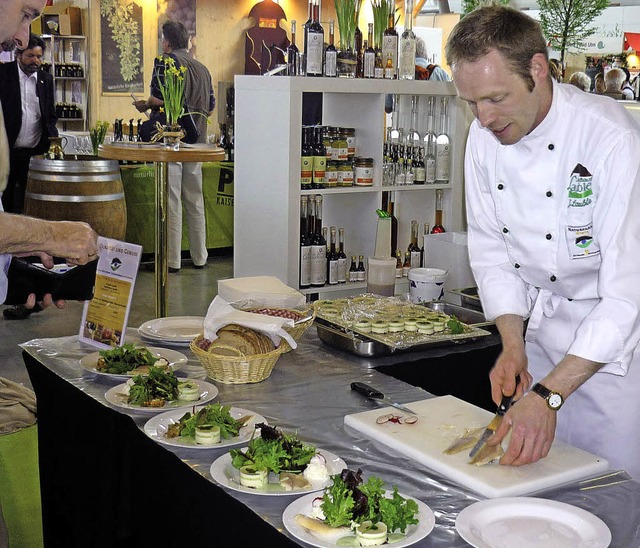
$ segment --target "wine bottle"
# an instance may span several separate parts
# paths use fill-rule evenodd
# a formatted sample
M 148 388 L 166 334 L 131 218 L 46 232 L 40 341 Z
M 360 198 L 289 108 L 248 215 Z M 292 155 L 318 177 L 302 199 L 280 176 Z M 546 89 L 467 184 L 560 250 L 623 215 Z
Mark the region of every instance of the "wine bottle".
M 402 278 L 403 274 L 403 267 L 402 254 L 400 250 L 396 250 L 396 266 L 395 277 L 398 278 Z
M 413 170 L 414 174 L 414 184 L 425 184 L 426 180 L 426 172 L 424 158 L 424 152 L 422 146 L 419 146 L 414 154 Z
M 420 249 L 418 245 L 418 222 L 415 220 L 411 220 L 411 239 L 410 243 L 408 247 L 408 251 L 410 254 L 410 268 L 420 268 Z
M 328 283 L 331 285 L 337 285 L 339 282 L 338 273 L 339 259 L 339 255 L 336 249 L 336 227 L 332 226 L 330 229 L 330 253 L 328 259 Z
M 329 24 L 329 43 L 326 49 L 325 54 L 325 68 L 324 73 L 326 77 L 337 77 L 337 52 L 336 48 L 334 44 L 334 21 L 330 19 Z
M 443 191 L 441 188 L 436 190 L 435 213 L 435 218 L 434 225 L 431 230 L 431 234 L 437 234 L 446 232 L 443 226 Z
M 367 46 L 365 49 L 363 59 L 363 74 L 364 78 L 375 78 L 375 73 L 376 53 L 373 47 L 373 23 L 368 23 L 368 35 Z
M 419 247 L 420 251 L 420 255 L 419 266 L 424 268 L 425 264 L 425 258 L 424 239 L 424 235 L 420 235 L 420 243 Z
M 390 256 L 394 256 L 394 254 L 397 249 L 398 223 L 397 218 L 394 213 L 394 202 L 390 198 L 390 192 L 383 192 L 382 197 L 382 209 L 388 213 L 391 220 L 391 241 Z
M 409 251 L 405 252 L 405 259 L 403 265 L 403 277 L 407 277 L 410 269 L 411 269 L 411 255 Z
M 310 26 L 313 21 L 313 0 L 308 0 L 308 18 L 303 26 L 303 41 L 302 46 L 303 50 L 302 55 L 302 62 L 298 66 L 298 76 L 306 76 L 306 51 L 308 34 L 308 30 Z
M 312 168 L 313 170 L 311 187 L 315 189 L 325 189 L 326 173 L 326 150 L 323 139 L 323 126 L 315 126 L 313 129 L 313 153 Z
M 310 277 L 311 273 L 311 247 L 309 239 L 309 231 L 307 226 L 308 220 L 308 196 L 304 195 L 300 197 L 300 273 L 299 288 L 304 289 L 310 287 L 311 283 Z
M 440 131 L 436 139 L 436 184 L 448 184 L 450 177 L 450 139 L 448 133 L 448 98 L 442 96 L 441 100 L 440 123 Z
M 287 62 L 287 72 L 289 76 L 296 76 L 298 73 L 297 69 L 298 65 L 298 60 L 299 50 L 296 44 L 296 21 L 292 19 L 291 24 L 291 40 L 289 45 L 286 50 Z
M 375 58 L 374 77 L 377 79 L 383 79 L 385 76 L 382 53 L 380 49 L 376 50 Z
M 345 229 L 341 227 L 338 232 L 339 234 L 338 266 L 338 283 L 345 283 L 347 280 L 347 257 L 344 251 L 344 237 Z
M 427 130 L 423 138 L 423 145 L 425 149 L 425 184 L 435 184 L 436 180 L 436 158 L 435 154 L 436 142 L 436 136 L 434 127 L 435 121 L 435 97 L 429 97 L 428 103 L 427 126 Z
M 307 30 L 305 48 L 305 63 L 306 67 L 305 72 L 306 76 L 319 77 L 323 75 L 324 30 L 320 22 L 319 5 L 319 0 L 313 0 L 313 16 L 312 21 Z
M 413 10 L 414 0 L 405 0 L 405 27 L 399 40 L 398 78 L 402 80 L 415 80 L 416 41 L 416 36 L 412 29 Z
M 396 79 L 396 73 L 398 49 L 398 34 L 395 28 L 395 2 L 389 1 L 388 25 L 383 34 L 382 53 L 383 57 L 386 61 L 385 78 Z
M 354 47 L 356 56 L 356 78 L 363 78 L 363 68 L 364 64 L 363 57 L 364 53 L 363 46 L 363 35 L 358 25 L 358 11 L 356 11 L 354 15 L 355 19 L 354 43 Z
M 362 282 L 366 281 L 366 273 L 364 265 L 364 256 L 360 254 L 359 258 L 358 269 L 358 281 Z
M 349 282 L 354 282 L 358 281 L 359 276 L 358 275 L 356 260 L 356 256 L 354 254 L 351 258 L 351 262 L 349 270 Z
M 313 174 L 313 158 L 314 152 L 312 144 L 312 134 L 313 128 L 309 126 L 303 126 L 301 153 L 301 170 L 300 181 L 302 190 L 306 190 L 311 189 Z M 310 227 L 312 232 L 316 227 Z
M 326 240 L 322 234 L 322 195 L 317 195 L 314 197 L 315 209 L 315 216 L 313 220 L 314 227 L 311 242 L 311 286 L 318 287 L 324 286 L 326 279 L 326 270 L 327 266 L 326 259 Z

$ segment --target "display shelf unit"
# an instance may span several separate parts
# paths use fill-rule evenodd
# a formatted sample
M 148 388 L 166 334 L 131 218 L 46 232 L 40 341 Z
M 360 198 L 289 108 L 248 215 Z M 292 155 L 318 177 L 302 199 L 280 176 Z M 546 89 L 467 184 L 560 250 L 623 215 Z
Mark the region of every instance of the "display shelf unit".
M 291 287 L 299 288 L 299 208 L 301 195 L 323 194 L 323 226 L 345 227 L 345 252 L 349 258 L 353 255 L 371 256 L 374 250 L 377 220 L 376 209 L 381 207 L 383 192 L 391 192 L 398 221 L 398 248 L 405 250 L 410 242 L 410 224 L 412 219 L 433 224 L 435 208 L 435 189 L 444 188 L 444 224 L 448 231 L 464 230 L 462 177 L 464 146 L 468 123 L 465 114 L 466 105 L 458 99 L 454 85 L 448 82 L 405 81 L 295 77 L 235 76 L 236 143 L 234 238 L 234 277 L 264 275 L 275 276 Z M 382 186 L 382 155 L 386 125 L 384 106 L 386 93 L 400 95 L 399 126 L 409 129 L 411 95 L 419 96 L 419 131 L 422 135 L 426 128 L 427 96 L 449 97 L 449 134 L 451 142 L 451 175 L 449 185 Z M 303 93 L 322 92 L 322 125 L 356 128 L 356 156 L 374 157 L 374 187 L 345 187 L 317 190 L 300 190 L 300 163 Z M 364 292 L 365 283 L 347 283 L 303 290 L 304 294 L 319 294 L 326 298 Z M 405 278 L 396 285 L 396 293 L 406 292 L 408 285 Z
M 81 35 L 43 35 L 42 37 L 47 43 L 47 51 L 45 55 L 46 62 L 50 64 L 50 72 L 54 79 L 54 84 L 56 105 L 68 104 L 79 109 L 81 115 L 77 117 L 66 116 L 59 116 L 58 122 L 62 130 L 76 130 L 87 131 L 88 95 L 88 86 L 86 61 L 87 57 L 86 37 Z M 81 71 L 81 75 L 69 75 L 74 71 Z

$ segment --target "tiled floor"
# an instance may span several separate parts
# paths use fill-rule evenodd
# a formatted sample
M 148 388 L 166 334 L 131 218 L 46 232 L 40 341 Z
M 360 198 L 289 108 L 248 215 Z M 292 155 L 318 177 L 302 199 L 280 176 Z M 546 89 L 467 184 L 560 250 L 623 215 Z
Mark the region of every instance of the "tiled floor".
M 33 339 L 74 335 L 79 332 L 83 303 L 69 302 L 63 311 L 52 307 L 33 315 L 29 319 L 11 322 L 0 315 L 0 376 L 32 387 L 24 365 L 19 344 Z M 210 257 L 206 269 L 195 269 L 185 260 L 179 273 L 169 274 L 168 296 L 170 316 L 188 315 L 204 316 L 209 305 L 217 293 L 217 280 L 233 277 L 233 255 L 228 255 Z M 128 326 L 137 327 L 146 321 L 155 318 L 155 274 L 141 267 L 135 285 L 133 303 L 130 313 Z

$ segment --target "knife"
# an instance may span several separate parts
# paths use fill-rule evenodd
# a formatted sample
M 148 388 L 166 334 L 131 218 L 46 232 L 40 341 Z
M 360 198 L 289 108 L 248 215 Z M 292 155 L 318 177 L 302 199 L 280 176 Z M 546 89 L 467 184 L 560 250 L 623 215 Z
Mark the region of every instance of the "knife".
M 493 435 L 500 425 L 505 414 L 511 405 L 513 398 L 515 395 L 515 389 L 514 394 L 507 396 L 503 396 L 495 416 L 487 426 L 479 439 L 469 453 L 469 457 L 472 458 L 476 455 L 485 444 L 488 439 Z M 516 375 L 516 389 L 520 380 L 520 376 Z
M 416 412 L 408 408 L 393 401 L 381 392 L 367 384 L 360 382 L 352 382 L 350 386 L 352 390 L 353 390 L 369 398 L 382 401 L 400 410 L 417 416 Z

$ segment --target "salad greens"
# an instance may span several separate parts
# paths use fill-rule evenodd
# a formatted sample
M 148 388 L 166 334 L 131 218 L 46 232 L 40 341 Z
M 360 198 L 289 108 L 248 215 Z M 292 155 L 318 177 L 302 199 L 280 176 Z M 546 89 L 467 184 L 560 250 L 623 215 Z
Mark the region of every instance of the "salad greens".
M 224 406 L 219 403 L 215 403 L 204 406 L 196 413 L 187 412 L 177 423 L 171 425 L 167 432 L 167 437 L 176 437 L 178 436 L 195 438 L 195 433 L 196 427 L 207 426 L 218 426 L 220 430 L 221 439 L 227 439 L 238 436 L 240 430 L 250 418 L 250 416 L 242 417 L 238 419 L 234 419 L 230 413 L 231 406 Z
M 178 380 L 173 371 L 166 372 L 160 368 L 151 366 L 148 375 L 137 375 L 127 382 L 133 382 L 129 390 L 128 403 L 145 407 L 163 406 L 166 401 L 172 401 L 178 399 Z
M 452 334 L 457 334 L 464 333 L 466 330 L 464 325 L 459 321 L 457 317 L 451 316 L 447 322 L 447 326 Z
M 124 374 L 142 365 L 152 365 L 159 359 L 151 353 L 146 347 L 138 347 L 133 343 L 126 343 L 122 346 L 107 350 L 103 350 L 99 352 L 100 357 L 97 362 L 96 369 L 103 372 L 115 374 Z
M 332 476 L 333 484 L 325 488 L 322 499 L 321 509 L 325 516 L 325 520 L 331 527 L 350 526 L 354 522 L 359 524 L 365 521 L 370 521 L 374 524 L 381 521 L 386 524 L 389 531 L 400 530 L 403 534 L 409 525 L 418 523 L 416 516 L 418 512 L 418 505 L 414 500 L 402 498 L 395 486 L 391 498 L 385 496 L 384 482 L 379 478 L 372 476 L 368 478 L 367 483 L 363 483 L 361 469 L 355 472 L 345 469 L 339 474 Z
M 234 468 L 239 469 L 244 466 L 250 465 L 259 470 L 266 470 L 278 474 L 282 471 L 302 472 L 316 453 L 316 446 L 303 444 L 296 434 L 287 434 L 267 424 L 261 423 L 255 426 L 260 429 L 260 436 L 251 438 L 245 451 L 234 449 L 230 451 Z

